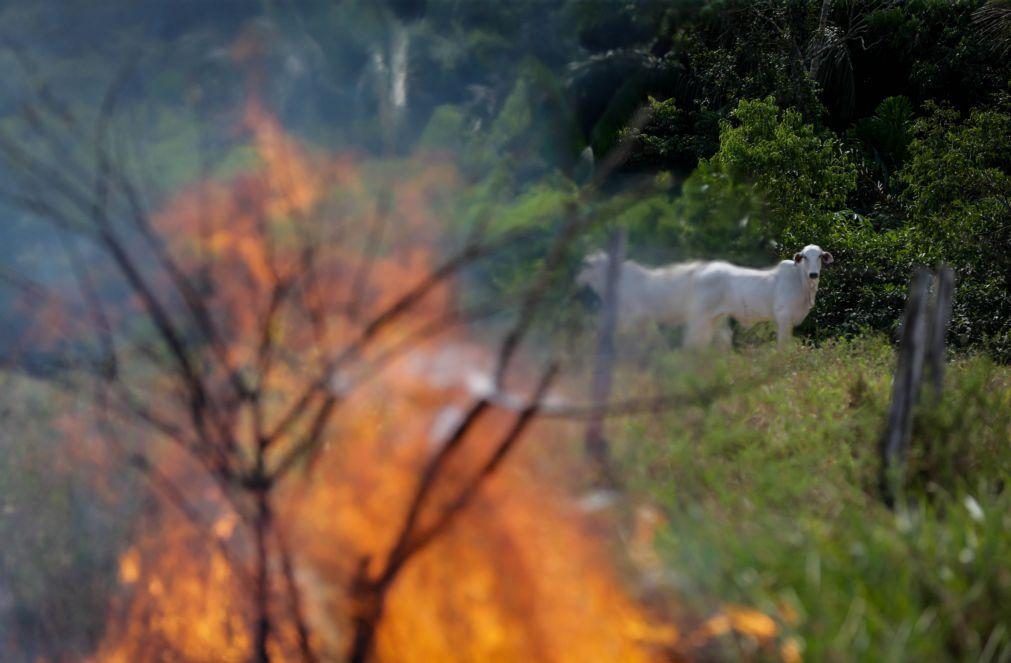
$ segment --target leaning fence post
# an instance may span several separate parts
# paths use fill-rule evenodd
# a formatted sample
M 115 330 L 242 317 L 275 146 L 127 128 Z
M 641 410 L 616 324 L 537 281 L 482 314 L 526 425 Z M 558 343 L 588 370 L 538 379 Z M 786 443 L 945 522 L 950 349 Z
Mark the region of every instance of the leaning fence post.
M 945 363 L 945 341 L 950 320 L 954 289 L 954 274 L 952 269 L 946 266 L 940 266 L 937 273 L 936 284 L 929 323 L 930 329 L 925 362 L 933 388 L 933 395 L 935 404 L 941 400 L 943 388 Z
M 591 386 L 591 401 L 594 406 L 592 415 L 588 423 L 585 438 L 585 450 L 595 466 L 599 478 L 602 482 L 612 485 L 616 483 L 608 443 L 603 433 L 604 410 L 610 397 L 615 353 L 615 334 L 617 323 L 619 303 L 619 292 L 618 285 L 626 248 L 626 235 L 624 229 L 616 229 L 610 236 L 608 247 L 608 260 L 596 356 Z
M 896 367 L 893 381 L 891 402 L 885 430 L 880 443 L 881 469 L 879 483 L 886 504 L 890 507 L 894 504 L 894 489 L 904 457 L 912 425 L 912 413 L 918 394 L 927 342 L 927 302 L 930 279 L 930 271 L 920 267 L 913 275 L 902 323 Z
M 913 276 L 903 318 L 888 418 L 880 443 L 880 467 L 879 486 L 885 502 L 891 508 L 894 504 L 896 489 L 899 485 L 912 428 L 914 408 L 918 400 L 925 366 L 930 375 L 935 403 L 940 402 L 943 388 L 945 353 L 945 338 L 950 317 L 954 288 L 954 274 L 950 268 L 941 266 L 934 280 L 930 271 L 919 267 Z M 931 281 L 935 282 L 934 297 L 929 296 Z

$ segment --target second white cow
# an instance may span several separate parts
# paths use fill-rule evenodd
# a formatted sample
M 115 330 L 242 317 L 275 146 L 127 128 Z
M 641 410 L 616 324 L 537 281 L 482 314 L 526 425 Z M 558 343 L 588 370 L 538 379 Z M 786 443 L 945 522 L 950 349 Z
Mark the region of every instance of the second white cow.
M 625 330 L 636 329 L 649 322 L 655 322 L 670 326 L 679 326 L 687 323 L 692 289 L 692 275 L 705 263 L 697 262 L 676 263 L 668 266 L 650 268 L 631 260 L 625 260 L 619 275 L 617 291 L 619 327 Z M 576 285 L 587 286 L 603 301 L 606 286 L 608 257 L 604 251 L 598 251 L 584 258 L 582 269 L 576 279 Z

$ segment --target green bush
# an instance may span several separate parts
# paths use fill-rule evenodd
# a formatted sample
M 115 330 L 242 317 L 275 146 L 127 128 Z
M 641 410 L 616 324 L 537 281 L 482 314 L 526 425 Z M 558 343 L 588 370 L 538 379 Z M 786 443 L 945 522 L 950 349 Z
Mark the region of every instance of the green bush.
M 804 124 L 800 113 L 791 109 L 781 110 L 770 96 L 763 100 L 742 100 L 731 116 L 733 121 L 721 124 L 720 149 L 712 158 L 701 161 L 698 169 L 685 183 L 679 211 L 692 232 L 692 243 L 704 255 L 716 253 L 723 258 L 747 258 L 765 254 L 766 258 L 789 254 L 810 243 L 822 244 L 840 218 L 834 213 L 844 206 L 847 196 L 856 184 L 856 168 L 838 140 L 817 133 L 811 124 Z
M 910 223 L 938 257 L 956 270 L 957 286 L 952 322 L 952 337 L 957 344 L 988 348 L 1000 361 L 1011 361 L 1011 255 L 1007 248 L 1011 245 L 1011 100 L 1004 99 L 1000 105 L 986 110 L 974 111 L 964 118 L 956 111 L 928 104 L 927 115 L 915 123 L 909 161 L 899 174 L 905 186 L 904 197 L 909 209 Z

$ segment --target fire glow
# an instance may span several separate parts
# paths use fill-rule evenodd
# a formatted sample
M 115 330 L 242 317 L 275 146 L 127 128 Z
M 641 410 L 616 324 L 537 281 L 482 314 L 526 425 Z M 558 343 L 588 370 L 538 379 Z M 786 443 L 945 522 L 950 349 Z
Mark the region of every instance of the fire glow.
M 187 271 L 201 274 L 219 338 L 222 369 L 209 369 L 207 398 L 233 416 L 207 423 L 213 437 L 238 458 L 264 457 L 262 476 L 286 474 L 270 489 L 269 536 L 265 537 L 266 615 L 255 615 L 254 508 L 205 469 L 175 445 L 158 452 L 159 466 L 199 515 L 195 520 L 167 502 L 120 558 L 121 599 L 110 613 L 106 637 L 94 661 L 244 661 L 255 659 L 256 619 L 270 619 L 267 650 L 271 660 L 335 660 L 354 650 L 355 624 L 378 611 L 371 656 L 378 661 L 669 661 L 679 631 L 652 620 L 623 587 L 593 524 L 544 473 L 544 458 L 565 453 L 565 431 L 540 421 L 522 433 L 522 446 L 482 482 L 466 507 L 403 566 L 376 607 L 360 589 L 363 579 L 377 578 L 395 546 L 425 467 L 474 400 L 460 368 L 490 361 L 485 350 L 458 330 L 420 336 L 418 332 L 454 311 L 454 293 L 449 281 L 435 285 L 353 359 L 325 377 L 326 389 L 305 391 L 331 359 L 332 349 L 352 346 L 370 320 L 434 272 L 436 259 L 430 247 L 441 200 L 460 186 L 455 169 L 447 162 L 405 162 L 393 176 L 387 210 L 376 204 L 366 163 L 310 154 L 254 103 L 244 116 L 258 154 L 255 167 L 228 182 L 203 182 L 175 197 L 154 218 L 154 225 Z M 488 407 L 469 429 L 415 517 L 420 531 L 437 524 L 514 425 L 516 414 Z M 321 400 L 333 396 L 319 445 L 299 446 L 318 423 L 312 416 L 290 417 L 302 393 Z M 184 400 L 173 397 L 174 385 L 156 378 L 145 396 L 163 419 L 185 421 Z M 257 415 L 228 402 L 235 374 L 256 385 Z M 413 337 L 408 351 L 394 355 L 375 375 L 361 368 Z M 390 225 L 383 247 L 368 252 L 367 228 Z

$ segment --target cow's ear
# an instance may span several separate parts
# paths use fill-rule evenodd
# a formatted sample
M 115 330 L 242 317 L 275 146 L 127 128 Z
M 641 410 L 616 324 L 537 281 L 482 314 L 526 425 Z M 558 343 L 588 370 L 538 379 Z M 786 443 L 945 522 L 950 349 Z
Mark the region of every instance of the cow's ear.
M 832 264 L 834 261 L 832 254 L 828 252 L 823 252 L 822 257 L 822 263 L 825 265 Z
M 795 263 L 800 263 L 803 258 L 802 254 L 798 252 L 794 255 L 793 259 Z

